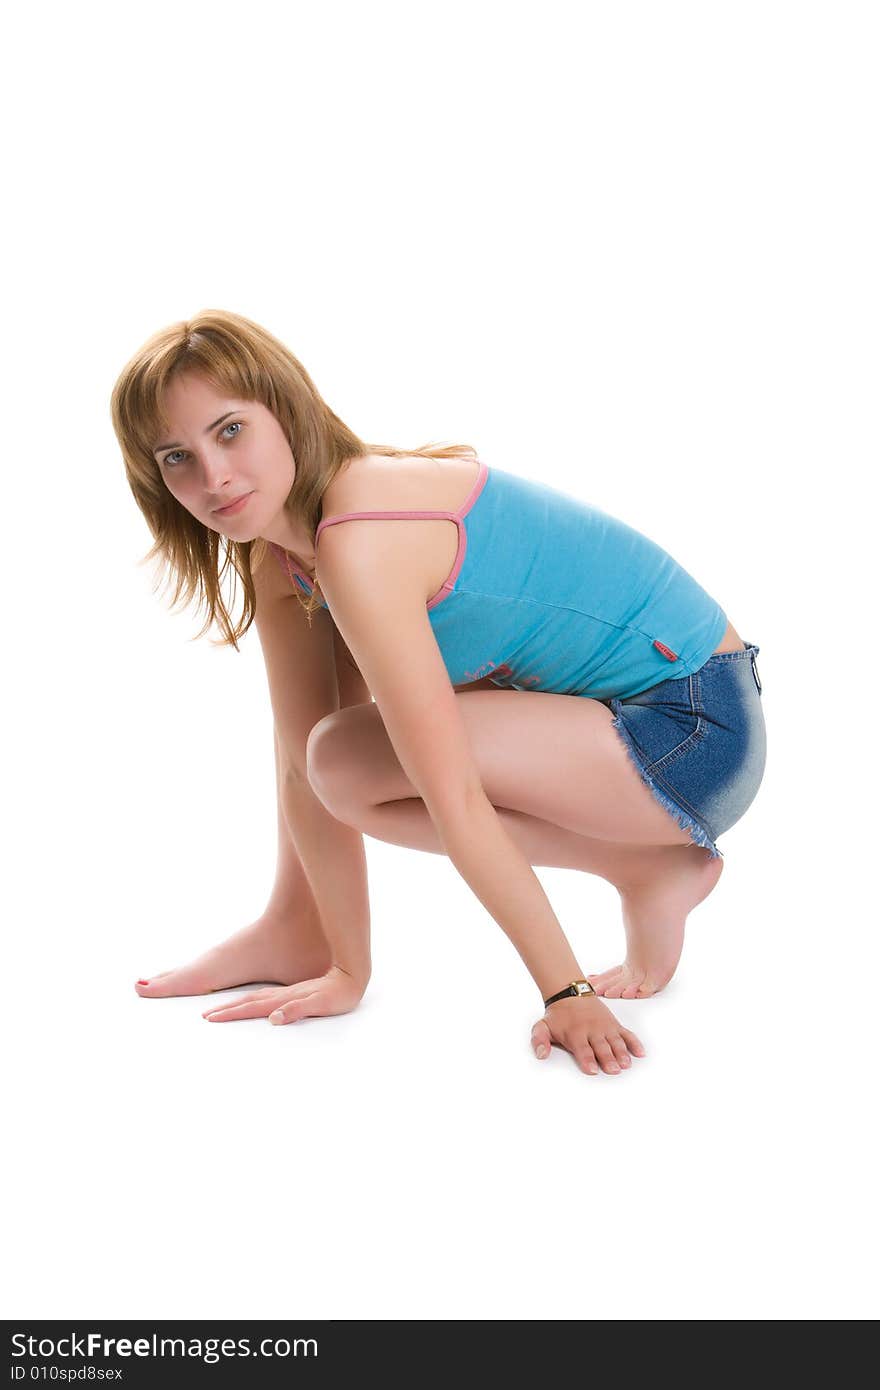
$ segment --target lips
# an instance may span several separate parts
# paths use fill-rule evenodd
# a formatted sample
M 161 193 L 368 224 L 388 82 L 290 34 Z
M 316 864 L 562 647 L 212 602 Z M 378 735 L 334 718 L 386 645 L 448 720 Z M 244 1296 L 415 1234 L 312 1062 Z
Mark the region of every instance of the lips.
M 242 502 L 252 494 L 248 493 L 242 494 L 231 502 L 221 507 L 214 509 L 215 514 L 221 514 L 233 511 Z

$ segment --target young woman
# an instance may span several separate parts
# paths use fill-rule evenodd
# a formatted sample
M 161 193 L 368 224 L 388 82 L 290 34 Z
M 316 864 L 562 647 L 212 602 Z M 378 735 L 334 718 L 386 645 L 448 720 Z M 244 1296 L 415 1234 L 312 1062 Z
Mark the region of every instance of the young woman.
M 267 1016 L 273 1024 L 350 1011 L 362 997 L 370 976 L 370 920 L 363 835 L 447 856 L 522 956 L 546 1006 L 530 1035 L 535 1055 L 545 1058 L 554 1042 L 570 1052 L 584 1072 L 618 1073 L 645 1049 L 599 998 L 646 998 L 668 983 L 680 957 L 687 914 L 715 888 L 723 866 L 714 838 L 740 819 L 756 795 L 764 770 L 766 741 L 755 645 L 744 643 L 716 601 L 655 542 L 591 505 L 483 462 L 469 445 L 398 450 L 364 443 L 331 411 L 292 352 L 257 324 L 226 311 L 207 311 L 153 335 L 126 366 L 112 391 L 112 418 L 132 490 L 156 541 L 146 558 L 160 556 L 177 582 L 174 598 L 199 596 L 209 615 L 234 647 L 255 620 L 274 714 L 278 828 L 278 875 L 262 916 L 188 965 L 137 982 L 142 998 L 205 993 L 259 981 L 278 981 L 203 1015 L 214 1022 Z M 627 948 L 623 964 L 586 977 L 531 865 L 576 868 L 602 876 L 619 890 Z M 220 591 L 229 567 L 244 587 L 244 610 L 235 626 Z

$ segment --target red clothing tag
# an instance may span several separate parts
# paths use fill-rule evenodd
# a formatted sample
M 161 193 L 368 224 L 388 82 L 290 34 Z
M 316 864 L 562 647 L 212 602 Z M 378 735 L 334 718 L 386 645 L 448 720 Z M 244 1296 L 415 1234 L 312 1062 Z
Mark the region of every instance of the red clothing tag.
M 655 640 L 652 645 L 659 650 L 667 659 L 673 662 L 677 661 L 679 658 L 671 649 L 658 640 Z

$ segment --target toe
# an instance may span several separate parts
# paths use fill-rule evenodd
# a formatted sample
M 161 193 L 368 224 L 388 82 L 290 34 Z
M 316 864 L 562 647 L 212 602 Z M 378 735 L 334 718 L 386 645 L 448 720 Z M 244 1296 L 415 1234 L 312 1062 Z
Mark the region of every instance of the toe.
M 622 999 L 632 999 L 645 996 L 641 992 L 645 984 L 644 977 L 639 976 L 632 979 L 630 983 L 626 985 L 619 996 Z
M 616 966 L 606 971 L 586 976 L 587 980 L 592 984 L 597 993 L 602 994 L 612 982 L 616 981 L 622 972 L 623 966 Z
M 203 974 L 185 967 L 166 971 L 151 977 L 146 985 L 138 983 L 138 992 L 144 997 L 154 998 L 187 995 L 197 995 L 212 992 Z
M 161 997 L 170 993 L 174 993 L 173 983 L 174 971 L 165 971 L 151 977 L 147 980 L 137 982 L 136 988 L 140 994 L 146 997 Z
M 197 963 L 165 972 L 151 978 L 148 986 L 142 986 L 139 992 L 148 997 L 189 996 L 207 995 L 232 986 L 228 985 L 218 985 L 216 969 L 209 965 Z
M 606 987 L 604 993 L 604 997 L 614 999 L 621 998 L 625 989 L 629 986 L 630 978 L 628 975 L 621 975 Z
M 613 977 L 620 973 L 623 967 L 619 964 L 604 971 L 586 975 L 586 978 L 591 982 L 601 981 L 602 982 L 607 982 Z
M 149 994 L 153 992 L 157 984 L 163 976 L 158 974 L 150 977 L 138 980 L 135 985 L 135 989 L 141 994 Z
M 164 971 L 145 978 L 137 980 L 135 987 L 139 989 L 149 988 L 155 985 L 159 981 L 171 973 L 171 971 Z
M 669 983 L 672 977 L 672 972 L 649 976 L 647 974 L 641 982 L 639 998 L 645 998 L 653 996 L 662 991 Z

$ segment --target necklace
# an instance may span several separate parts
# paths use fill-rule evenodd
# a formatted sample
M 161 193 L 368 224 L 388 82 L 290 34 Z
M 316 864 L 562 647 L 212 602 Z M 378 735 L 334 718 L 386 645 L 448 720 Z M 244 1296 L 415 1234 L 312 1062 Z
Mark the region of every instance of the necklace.
M 286 567 L 291 584 L 295 589 L 296 586 L 295 577 L 291 567 L 290 556 L 285 547 L 284 554 Z M 312 624 L 312 613 L 310 609 L 305 608 L 308 624 L 311 629 Z M 304 570 L 300 570 L 301 575 L 312 585 L 312 591 L 314 591 L 314 582 L 308 579 L 309 577 Z

